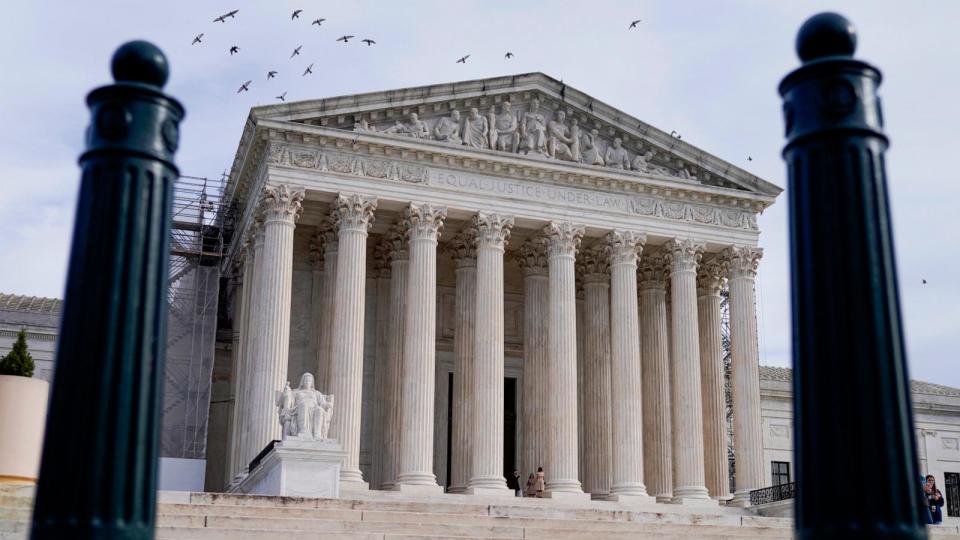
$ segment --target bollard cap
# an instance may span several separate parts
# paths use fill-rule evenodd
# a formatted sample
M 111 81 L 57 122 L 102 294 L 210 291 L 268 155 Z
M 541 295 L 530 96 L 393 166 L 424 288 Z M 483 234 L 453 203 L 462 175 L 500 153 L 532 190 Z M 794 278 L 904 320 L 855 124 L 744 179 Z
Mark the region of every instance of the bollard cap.
M 169 76 L 169 66 L 166 56 L 156 45 L 146 41 L 137 40 L 128 42 L 117 49 L 113 56 L 111 63 L 111 71 L 116 82 L 130 82 L 146 84 L 160 88 L 166 83 Z
M 825 12 L 810 17 L 801 27 L 796 38 L 796 50 L 799 57 L 805 63 L 824 57 L 837 56 L 852 57 L 856 49 L 857 37 L 856 30 L 852 23 L 845 17 L 836 13 Z

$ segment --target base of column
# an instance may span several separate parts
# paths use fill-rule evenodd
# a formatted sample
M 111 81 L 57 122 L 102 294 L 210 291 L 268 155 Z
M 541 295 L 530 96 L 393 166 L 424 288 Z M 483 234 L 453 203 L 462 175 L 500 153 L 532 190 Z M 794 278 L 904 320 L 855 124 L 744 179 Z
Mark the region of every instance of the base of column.
M 751 506 L 750 501 L 750 491 L 737 491 L 727 503 L 728 506 L 732 506 L 744 508 Z
M 465 494 L 468 486 L 462 485 L 457 486 L 451 486 L 447 488 L 446 493 L 451 494 Z
M 385 482 L 381 484 L 380 491 L 392 491 L 395 484 L 392 482 Z
M 647 495 L 621 494 L 608 494 L 605 498 L 599 499 L 613 502 L 617 502 L 629 505 L 652 505 L 658 502 L 657 498 Z
M 542 496 L 542 498 L 561 500 L 584 501 L 591 501 L 591 495 L 587 493 L 579 492 L 555 491 L 545 491 Z
M 514 498 L 515 494 L 513 490 L 507 488 L 475 487 L 470 487 L 466 489 L 465 494 L 483 497 L 492 497 L 505 499 Z
M 726 504 L 733 499 L 733 495 L 729 494 L 725 494 L 721 495 L 715 495 L 710 497 L 717 501 L 721 504 Z
M 392 487 L 392 491 L 396 492 L 405 493 L 430 495 L 435 494 L 443 495 L 444 491 L 444 488 L 436 484 L 431 485 L 429 484 L 406 484 L 401 482 L 396 484 Z
M 606 500 L 610 496 L 610 492 L 587 492 L 590 494 L 591 500 Z
M 660 503 L 664 503 L 668 504 L 672 501 L 673 497 L 670 493 L 666 495 L 658 495 L 654 496 L 656 502 Z
M 708 497 L 690 496 L 675 496 L 668 502 L 670 504 L 694 507 L 715 507 L 719 506 L 718 501 Z

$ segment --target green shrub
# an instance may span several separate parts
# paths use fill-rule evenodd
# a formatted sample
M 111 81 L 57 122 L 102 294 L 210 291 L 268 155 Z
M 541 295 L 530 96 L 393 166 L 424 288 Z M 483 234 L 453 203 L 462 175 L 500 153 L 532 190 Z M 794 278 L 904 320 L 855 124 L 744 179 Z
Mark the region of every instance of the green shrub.
M 32 377 L 35 369 L 35 365 L 33 360 L 27 349 L 26 334 L 25 329 L 21 329 L 11 351 L 0 360 L 0 374 L 5 375 Z

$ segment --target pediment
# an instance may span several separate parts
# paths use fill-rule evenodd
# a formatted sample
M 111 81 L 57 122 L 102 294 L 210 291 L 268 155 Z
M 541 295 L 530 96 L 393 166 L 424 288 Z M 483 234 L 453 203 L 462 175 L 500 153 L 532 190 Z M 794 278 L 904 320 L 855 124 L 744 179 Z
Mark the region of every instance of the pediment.
M 532 160 L 555 160 L 646 176 L 674 179 L 776 197 L 782 189 L 673 136 L 634 118 L 546 75 L 533 74 L 478 80 L 281 104 L 255 108 L 251 112 L 252 119 L 307 124 L 383 137 L 385 141 L 409 139 L 483 152 L 505 153 Z

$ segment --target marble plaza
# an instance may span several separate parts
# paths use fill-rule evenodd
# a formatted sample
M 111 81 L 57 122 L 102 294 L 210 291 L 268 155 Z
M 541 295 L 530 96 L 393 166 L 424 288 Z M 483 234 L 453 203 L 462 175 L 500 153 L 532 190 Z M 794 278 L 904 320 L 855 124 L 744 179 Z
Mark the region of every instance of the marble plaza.
M 225 193 L 236 209 L 235 229 L 223 268 L 231 275 L 232 369 L 224 485 L 241 481 L 248 463 L 281 434 L 275 407 L 277 391 L 306 372 L 317 373 L 317 389 L 336 398 L 328 433 L 346 453 L 339 479 L 342 490 L 377 489 L 428 494 L 447 492 L 510 496 L 503 472 L 545 470 L 547 497 L 709 504 L 713 498 L 744 504 L 750 490 L 769 485 L 764 473 L 754 281 L 761 255 L 757 217 L 781 193 L 778 187 L 543 74 L 531 74 L 259 107 L 250 111 Z M 729 284 L 736 493 L 729 492 L 722 367 L 720 289 Z

